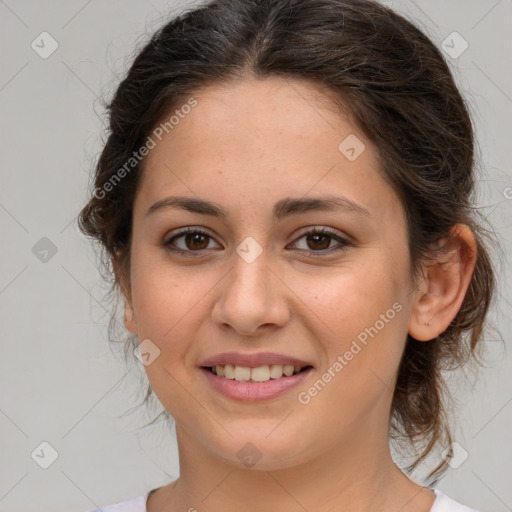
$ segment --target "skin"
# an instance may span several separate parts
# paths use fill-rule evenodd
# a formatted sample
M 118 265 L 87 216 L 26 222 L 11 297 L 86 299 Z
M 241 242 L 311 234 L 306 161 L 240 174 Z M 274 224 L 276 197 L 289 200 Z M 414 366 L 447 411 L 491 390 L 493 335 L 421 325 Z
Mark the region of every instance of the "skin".
M 176 422 L 181 477 L 151 495 L 146 506 L 149 512 L 196 509 L 200 511 L 277 510 L 283 512 L 349 510 L 363 512 L 428 512 L 432 506 L 435 494 L 406 477 L 391 460 L 388 439 L 389 414 L 397 370 L 408 333 L 425 343 L 444 331 L 459 310 L 475 265 L 475 243 L 470 229 L 458 224 L 438 263 L 430 263 L 422 280 L 412 280 L 405 215 L 398 197 L 380 175 L 376 150 L 349 118 L 328 104 L 327 93 L 311 82 L 268 78 L 207 87 L 194 95 L 198 103 L 150 152 L 134 204 L 130 276 L 124 276 L 125 326 L 141 340 L 150 339 L 161 352 L 145 369 L 155 393 Z M 230 350 L 289 354 L 311 362 L 315 369 L 301 386 L 265 402 L 243 404 L 225 397 L 213 390 L 197 366 L 207 357 Z M 307 390 L 350 346 L 360 333 L 377 322 L 397 302 L 403 307 L 306 406 L 297 401 L 297 392 Z M 316 197 L 326 194 L 346 197 L 370 211 L 368 217 L 337 209 L 330 211 L 310 211 L 273 221 L 272 206 L 283 197 Z M 223 219 L 170 207 L 145 215 L 151 204 L 173 194 L 213 201 L 228 212 Z M 189 251 L 190 256 L 173 254 L 165 243 L 187 226 L 203 228 L 210 236 L 195 242 L 184 237 L 174 240 L 174 247 Z M 354 133 L 367 147 L 357 159 L 351 162 L 338 149 L 339 143 Z M 251 263 L 247 263 L 235 250 L 248 235 L 257 241 L 263 252 Z M 308 241 L 305 235 L 314 227 L 328 227 L 351 242 L 336 253 L 339 243 L 334 237 Z M 249 442 L 256 446 L 262 458 L 249 469 L 236 454 Z

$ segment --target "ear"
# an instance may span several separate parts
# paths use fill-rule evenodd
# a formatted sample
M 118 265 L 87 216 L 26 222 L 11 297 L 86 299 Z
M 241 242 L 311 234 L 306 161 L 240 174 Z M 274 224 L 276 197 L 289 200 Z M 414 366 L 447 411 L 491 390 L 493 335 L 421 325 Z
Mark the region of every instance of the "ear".
M 434 260 L 427 263 L 424 267 L 424 276 L 420 282 L 412 308 L 409 326 L 409 335 L 419 341 L 427 341 L 433 339 L 446 330 L 459 311 L 472 278 L 477 256 L 477 248 L 475 238 L 470 228 L 464 224 L 458 224 L 453 226 L 448 237 L 441 240 L 438 245 L 438 249 L 434 254 Z
M 137 330 L 135 316 L 132 302 L 131 293 L 131 287 L 126 284 L 124 275 L 121 271 L 117 260 L 113 255 L 112 259 L 111 259 L 114 271 L 119 281 L 121 291 L 123 296 L 124 302 L 124 324 L 125 328 L 133 334 L 137 335 Z

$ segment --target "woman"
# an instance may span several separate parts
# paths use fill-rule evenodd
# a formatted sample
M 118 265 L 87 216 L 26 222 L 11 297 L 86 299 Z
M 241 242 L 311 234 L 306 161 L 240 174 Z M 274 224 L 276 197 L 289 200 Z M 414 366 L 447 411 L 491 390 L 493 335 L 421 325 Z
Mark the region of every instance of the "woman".
M 242 510 L 401 512 L 471 511 L 434 488 L 449 463 L 453 445 L 442 399 L 444 384 L 440 369 L 467 361 L 476 351 L 494 288 L 493 268 L 483 240 L 483 230 L 473 211 L 473 130 L 466 106 L 438 49 L 424 34 L 399 15 L 371 0 L 215 0 L 175 18 L 158 31 L 137 56 L 109 106 L 110 133 L 96 168 L 94 189 L 79 218 L 81 231 L 101 242 L 124 300 L 124 325 L 137 345 L 153 391 L 176 423 L 181 477 L 167 485 L 101 510 L 107 511 Z M 391 458 L 389 439 L 408 439 L 420 454 L 402 471 Z M 437 448 L 443 455 L 423 486 L 406 475 Z

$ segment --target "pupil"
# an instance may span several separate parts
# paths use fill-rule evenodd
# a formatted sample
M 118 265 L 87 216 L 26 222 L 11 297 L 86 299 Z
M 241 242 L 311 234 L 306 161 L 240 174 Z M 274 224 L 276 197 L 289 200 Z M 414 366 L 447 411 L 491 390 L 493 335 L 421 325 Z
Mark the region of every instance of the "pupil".
M 308 244 L 312 243 L 317 244 L 316 249 L 325 249 L 329 247 L 330 243 L 330 235 L 322 234 L 313 234 L 307 236 Z M 201 243 L 201 238 L 203 241 L 203 245 L 206 238 L 206 236 L 199 233 L 192 234 L 186 234 L 186 244 L 189 249 L 204 249 L 205 247 L 199 247 L 195 244 Z M 323 239 L 323 243 L 321 242 Z M 320 246 L 319 248 L 318 243 Z
M 188 234 L 186 235 L 186 239 L 187 247 L 190 249 L 202 249 L 205 247 L 198 247 L 194 245 L 199 241 L 197 240 L 202 238 L 205 239 L 205 235 L 203 235 L 199 233 L 195 233 L 193 234 Z M 192 241 L 192 247 L 188 242 Z
M 314 235 L 309 235 L 307 238 L 309 243 L 312 238 L 315 241 L 312 243 L 318 243 L 317 238 L 323 239 L 328 242 L 320 245 L 323 247 L 315 247 L 318 249 L 323 249 L 328 248 L 329 244 L 329 235 L 321 234 L 312 234 Z

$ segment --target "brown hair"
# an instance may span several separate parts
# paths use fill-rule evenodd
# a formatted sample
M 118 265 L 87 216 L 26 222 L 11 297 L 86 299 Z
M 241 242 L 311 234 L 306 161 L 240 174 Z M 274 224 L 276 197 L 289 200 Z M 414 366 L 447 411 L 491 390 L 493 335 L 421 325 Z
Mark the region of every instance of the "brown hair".
M 461 309 L 446 330 L 430 342 L 420 343 L 409 336 L 404 350 L 392 403 L 390 436 L 424 445 L 420 454 L 405 470 L 411 471 L 439 444 L 446 448 L 452 440 L 444 399 L 446 387 L 441 371 L 467 362 L 476 352 L 495 287 L 495 276 L 485 239 L 491 240 L 473 203 L 475 174 L 473 129 L 467 106 L 440 51 L 417 27 L 396 13 L 372 0 L 215 0 L 182 13 L 160 28 L 139 52 L 108 106 L 109 134 L 95 169 L 94 189 L 78 220 L 81 231 L 100 242 L 107 279 L 113 276 L 111 293 L 116 293 L 129 276 L 132 206 L 143 168 L 144 158 L 111 187 L 113 177 L 144 143 L 164 116 L 195 92 L 209 84 L 234 81 L 248 75 L 259 79 L 268 76 L 312 80 L 330 90 L 377 149 L 382 173 L 400 197 L 407 216 L 411 269 L 416 277 L 432 243 L 448 235 L 451 227 L 460 222 L 468 225 L 476 236 L 478 254 L 476 267 Z M 444 458 L 429 475 L 429 482 L 436 483 L 448 467 Z M 114 313 L 109 328 L 110 338 L 116 321 Z M 111 269 L 111 257 L 115 257 L 115 273 Z M 146 400 L 152 391 L 149 385 Z

